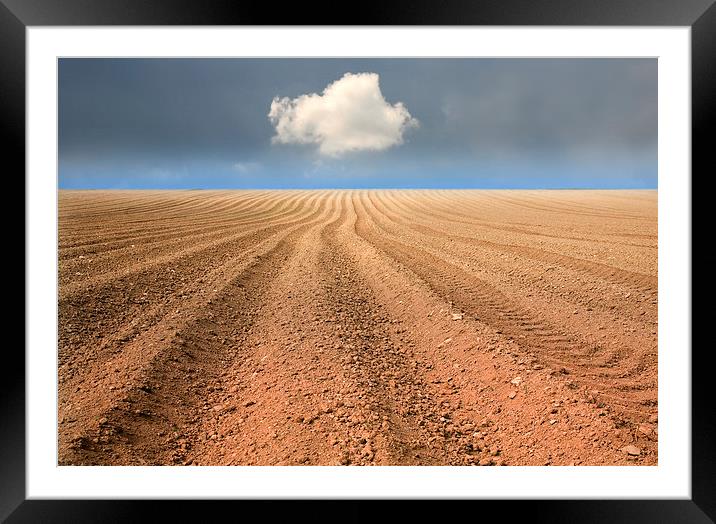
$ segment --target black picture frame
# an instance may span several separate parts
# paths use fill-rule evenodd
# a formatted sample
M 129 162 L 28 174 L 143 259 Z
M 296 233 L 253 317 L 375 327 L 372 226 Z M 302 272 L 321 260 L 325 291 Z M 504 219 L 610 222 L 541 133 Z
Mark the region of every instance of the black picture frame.
M 713 295 L 715 285 L 706 271 L 716 263 L 716 249 L 695 240 L 707 238 L 710 222 L 706 211 L 707 181 L 714 176 L 711 155 L 716 99 L 716 7 L 713 0 L 454 0 L 446 1 L 416 0 L 390 3 L 371 0 L 351 9 L 327 2 L 269 4 L 265 2 L 158 0 L 0 0 L 0 124 L 7 173 L 25 171 L 25 31 L 28 26 L 123 25 L 488 25 L 516 26 L 535 25 L 562 26 L 691 26 L 692 120 L 692 282 L 698 282 L 698 296 Z M 692 496 L 690 500 L 628 500 L 474 501 L 481 509 L 465 508 L 450 503 L 449 513 L 466 509 L 477 518 L 497 510 L 507 521 L 525 511 L 531 521 L 570 522 L 715 522 L 716 518 L 716 439 L 713 382 L 708 364 L 712 344 L 696 343 L 716 312 L 714 301 L 696 308 L 696 293 L 692 293 L 692 347 L 677 350 L 691 350 L 692 374 Z M 187 520 L 199 515 L 207 522 L 215 512 L 234 511 L 238 502 L 136 501 L 25 500 L 25 358 L 18 344 L 4 347 L 7 368 L 0 386 L 0 518 L 9 522 L 127 522 L 147 520 L 152 510 L 160 510 L 163 520 Z M 292 518 L 362 521 L 378 516 L 368 503 L 353 501 L 338 508 L 331 508 L 335 501 L 321 502 L 321 509 L 308 508 L 316 502 L 302 501 Z M 423 501 L 414 501 L 400 509 L 426 518 L 449 509 L 443 504 L 428 509 Z M 242 502 L 263 514 L 276 511 L 271 501 Z M 233 513 L 235 519 L 244 517 L 248 508 L 242 507 L 242 513 Z

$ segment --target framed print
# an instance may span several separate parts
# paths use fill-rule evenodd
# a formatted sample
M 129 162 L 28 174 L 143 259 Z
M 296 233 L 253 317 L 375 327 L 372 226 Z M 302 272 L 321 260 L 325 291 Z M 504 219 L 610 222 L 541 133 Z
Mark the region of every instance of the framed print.
M 3 108 L 11 153 L 26 176 L 26 341 L 4 400 L 2 514 L 9 521 L 134 519 L 147 510 L 137 499 L 166 500 L 186 518 L 193 509 L 183 499 L 222 500 L 216 507 L 258 499 L 351 499 L 350 518 L 363 519 L 367 499 L 460 499 L 502 510 L 518 501 L 524 511 L 564 521 L 641 520 L 708 522 L 715 518 L 713 429 L 707 346 L 693 337 L 709 318 L 710 308 L 692 306 L 692 281 L 711 282 L 704 270 L 714 256 L 693 235 L 707 226 L 702 197 L 712 116 L 716 10 L 710 2 L 672 3 L 499 3 L 364 7 L 349 20 L 312 11 L 271 13 L 252 4 L 4 2 L 2 13 Z

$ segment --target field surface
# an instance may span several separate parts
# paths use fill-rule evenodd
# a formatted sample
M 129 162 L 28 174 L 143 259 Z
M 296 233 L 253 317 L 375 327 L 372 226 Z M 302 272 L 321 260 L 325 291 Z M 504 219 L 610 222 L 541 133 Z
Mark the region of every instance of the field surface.
M 141 465 L 168 464 L 219 465 L 648 465 L 657 464 L 657 191 L 336 191 L 59 191 L 58 464 Z

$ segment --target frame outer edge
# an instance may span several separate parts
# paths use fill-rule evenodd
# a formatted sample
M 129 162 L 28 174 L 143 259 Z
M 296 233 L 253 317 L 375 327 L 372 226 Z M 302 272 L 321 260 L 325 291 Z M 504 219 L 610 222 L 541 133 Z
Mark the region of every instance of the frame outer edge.
M 693 24 L 691 33 L 692 85 L 692 273 L 692 437 L 692 499 L 711 519 L 716 521 L 716 423 L 714 407 L 713 378 L 708 362 L 711 355 L 711 344 L 706 334 L 699 339 L 695 337 L 697 332 L 704 334 L 716 315 L 716 309 L 712 297 L 716 290 L 712 273 L 716 263 L 716 249 L 707 241 L 713 234 L 711 227 L 714 218 L 710 213 L 711 201 L 709 180 L 713 178 L 714 155 L 713 138 L 716 132 L 716 2 Z M 705 300 L 697 303 L 694 283 L 698 284 L 698 295 Z
M 18 3 L 11 0 L 15 11 L 8 9 L 6 0 L 0 3 L 0 61 L 3 69 L 0 78 L 0 92 L 7 95 L 0 98 L 0 111 L 3 116 L 2 133 L 10 158 L 14 158 L 24 173 L 25 155 L 25 24 L 53 24 L 52 19 L 65 20 L 72 25 L 82 25 L 98 21 L 97 12 L 70 13 L 71 22 L 51 9 L 37 13 L 38 1 L 27 1 L 34 9 L 17 14 Z M 709 163 L 712 145 L 707 137 L 713 136 L 716 99 L 713 95 L 716 91 L 716 5 L 710 0 L 692 24 L 692 173 L 702 172 L 698 187 L 707 179 L 706 167 Z M 21 371 L 6 374 L 0 405 L 3 421 L 0 425 L 0 463 L 3 473 L 0 479 L 0 520 L 4 520 L 20 505 L 18 513 L 24 513 L 28 504 L 21 504 L 25 496 L 25 455 L 24 356 L 20 356 Z M 693 410 L 692 415 L 693 437 L 693 471 L 692 500 L 710 520 L 716 515 L 716 499 L 712 496 L 716 489 L 716 450 L 713 445 L 716 425 L 711 402 L 713 395 L 707 366 L 698 364 L 706 361 L 708 352 L 693 352 Z M 701 270 L 716 265 L 716 250 L 700 247 L 693 241 L 692 248 L 697 248 L 698 257 L 693 257 L 692 283 L 699 275 L 707 277 L 699 280 L 702 295 L 716 290 L 714 282 Z M 706 204 L 692 186 L 692 238 L 696 239 L 696 232 L 708 233 L 703 224 L 709 224 L 706 212 L 696 212 L 696 202 Z M 702 310 L 693 307 L 693 325 L 705 325 L 716 313 L 716 307 L 712 305 Z M 154 10 L 154 16 L 147 16 L 145 24 L 165 16 L 164 9 Z M 676 16 L 675 12 L 681 9 L 676 1 L 670 19 L 682 21 L 684 15 Z M 168 17 L 164 23 L 177 23 L 177 18 Z M 141 9 L 134 12 L 133 17 L 142 18 Z M 106 4 L 101 3 L 98 10 L 100 15 Z M 695 8 L 692 2 L 689 12 L 693 13 Z M 23 428 L 19 435 L 14 430 Z M 561 20 L 562 25 L 571 22 Z M 177 2 L 177 8 L 184 4 Z
M 6 166 L 7 180 L 18 184 L 8 191 L 17 191 L 16 186 L 21 186 L 22 200 L 25 204 L 22 221 L 26 224 L 25 159 L 25 26 L 17 16 L 0 2 L 0 116 L 0 143 L 3 147 Z M 6 345 L 4 356 L 9 361 L 3 365 L 4 371 L 0 385 L 0 466 L 2 473 L 0 477 L 0 521 L 4 520 L 25 498 L 25 351 L 25 332 L 23 326 L 22 337 L 22 348 L 16 343 Z M 17 209 L 4 210 L 6 224 L 12 224 L 18 221 Z M 25 237 L 23 235 L 23 282 L 27 282 Z M 23 300 L 23 315 L 26 304 L 26 294 Z M 20 178 L 22 172 L 22 186 L 17 182 Z
M 351 9 L 340 12 L 330 0 L 315 0 L 309 4 L 301 3 L 284 3 L 279 10 L 272 4 L 255 0 L 237 2 L 232 0 L 205 0 L 201 2 L 190 0 L 2 0 L 25 25 L 306 25 L 545 25 L 632 25 L 689 26 L 709 7 L 713 0 L 560 0 L 443 0 L 437 4 L 434 0 L 415 0 L 387 2 L 380 0 L 363 1 L 359 9 Z

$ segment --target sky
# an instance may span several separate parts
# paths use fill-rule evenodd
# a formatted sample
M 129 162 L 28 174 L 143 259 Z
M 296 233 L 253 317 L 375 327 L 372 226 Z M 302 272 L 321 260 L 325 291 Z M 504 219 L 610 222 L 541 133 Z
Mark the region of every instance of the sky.
M 525 59 L 499 58 L 343 58 L 111 59 L 63 58 L 59 60 L 58 99 L 59 187 L 63 189 L 226 188 L 657 188 L 657 60 L 645 58 Z

